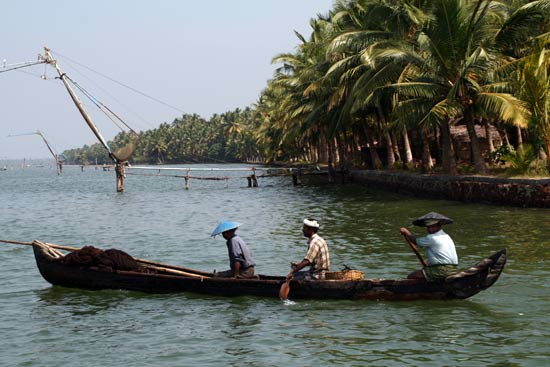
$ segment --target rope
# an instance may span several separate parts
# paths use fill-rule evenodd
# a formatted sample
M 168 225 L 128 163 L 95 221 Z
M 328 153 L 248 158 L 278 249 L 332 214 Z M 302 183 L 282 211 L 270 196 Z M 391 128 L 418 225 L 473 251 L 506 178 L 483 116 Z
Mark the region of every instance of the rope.
M 107 79 L 117 84 L 134 92 L 161 104 L 173 109 L 177 111 L 185 114 L 186 112 L 176 107 L 169 104 L 138 90 L 137 89 L 127 85 L 112 78 L 95 70 L 72 59 L 57 52 L 54 53 L 86 69 Z
M 76 68 L 71 62 L 67 63 L 67 67 L 71 69 L 80 76 L 101 91 L 106 95 L 116 102 L 120 106 L 136 118 L 144 122 L 147 126 L 151 128 L 156 127 L 156 125 L 147 120 L 142 116 L 124 103 L 107 90 L 104 88 L 93 79 L 90 78 L 88 74 L 83 73 L 80 68 Z
M 106 113 L 100 105 L 100 104 L 103 105 L 99 100 L 92 95 L 85 89 L 69 77 L 64 74 L 63 74 L 65 78 L 69 81 L 77 88 L 101 111 L 122 131 L 125 132 L 124 128 L 119 125 L 110 115 Z M 128 126 L 127 124 L 123 122 L 126 126 Z M 131 128 L 130 129 L 133 131 Z

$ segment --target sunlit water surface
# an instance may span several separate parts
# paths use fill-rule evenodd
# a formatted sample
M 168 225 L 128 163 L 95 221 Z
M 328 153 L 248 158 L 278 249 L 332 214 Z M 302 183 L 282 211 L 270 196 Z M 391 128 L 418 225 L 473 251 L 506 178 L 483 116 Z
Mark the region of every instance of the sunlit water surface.
M 251 297 L 224 298 L 192 294 L 154 295 L 123 291 L 89 291 L 50 286 L 38 273 L 30 247 L 0 244 L 0 366 L 336 366 L 547 366 L 550 361 L 550 323 L 548 317 L 550 298 L 550 211 L 538 209 L 523 209 L 420 199 L 375 191 L 359 185 L 331 185 L 321 182 L 306 182 L 302 187 L 293 187 L 290 177 L 260 179 L 258 188 L 248 188 L 245 177 L 222 181 L 192 181 L 188 191 L 182 178 L 127 176 L 125 193 L 116 193 L 114 173 L 68 166 L 59 177 L 51 167 L 0 171 L 0 239 L 30 241 L 34 239 L 71 246 L 90 244 L 103 248 L 118 248 L 138 257 L 205 270 L 225 270 L 228 266 L 224 239 L 208 237 L 220 218 L 243 222 L 239 232 L 249 245 L 257 261 L 257 273 L 286 274 L 290 262 L 302 259 L 307 243 L 300 230 L 303 217 L 316 217 L 322 224 L 321 233 L 328 241 L 335 270 L 346 264 L 365 271 L 367 277 L 400 278 L 420 266 L 397 230 L 428 211 L 438 211 L 456 220 L 445 229 L 455 239 L 462 267 L 468 267 L 495 250 L 508 247 L 509 261 L 499 281 L 491 288 L 465 301 L 376 302 L 372 301 L 284 301 Z M 243 171 L 222 175 L 244 176 Z

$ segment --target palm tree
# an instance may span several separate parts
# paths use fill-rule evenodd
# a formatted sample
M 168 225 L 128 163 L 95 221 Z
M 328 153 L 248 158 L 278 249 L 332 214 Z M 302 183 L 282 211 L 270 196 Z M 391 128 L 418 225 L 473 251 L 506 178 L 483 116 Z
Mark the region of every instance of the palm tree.
M 382 63 L 407 61 L 407 65 L 400 81 L 386 88 L 382 88 L 381 93 L 397 93 L 400 101 L 398 106 L 400 119 L 414 118 L 422 127 L 438 126 L 441 133 L 443 153 L 442 159 L 445 171 L 452 174 L 456 173 L 449 129 L 449 121 L 461 118 L 467 127 L 471 143 L 472 159 L 478 173 L 484 173 L 486 169 L 480 150 L 474 124 L 481 111 L 487 115 L 496 116 L 504 120 L 513 120 L 519 123 L 525 118 L 526 111 L 520 101 L 512 95 L 498 90 L 491 83 L 489 71 L 495 67 L 499 54 L 494 48 L 494 28 L 491 22 L 493 18 L 491 2 L 482 1 L 438 0 L 432 2 L 431 9 L 432 18 L 418 31 L 413 47 L 402 44 L 398 47 L 382 47 L 371 52 L 371 57 Z
M 550 56 L 548 51 L 550 22 L 550 1 L 546 0 L 521 3 L 513 3 L 505 8 L 506 17 L 501 23 L 496 38 L 497 45 L 508 60 L 499 71 L 501 77 L 511 81 L 510 84 L 518 97 L 524 100 L 530 113 L 529 125 L 534 134 L 532 139 L 537 146 L 543 145 L 547 158 L 547 169 L 550 173 L 550 119 L 549 115 L 550 97 L 550 82 L 548 78 L 548 73 L 550 66 Z M 518 134 L 520 138 L 521 130 Z
M 328 68 L 328 64 L 325 57 L 327 35 L 330 31 L 330 24 L 323 20 L 312 20 L 310 23 L 313 30 L 309 40 L 296 32 L 301 43 L 296 54 L 282 54 L 274 57 L 273 63 L 280 63 L 284 65 L 277 69 L 274 79 L 270 83 L 270 96 L 277 96 L 277 100 L 267 112 L 270 118 L 263 123 L 271 123 L 270 129 L 277 131 L 278 141 L 271 141 L 278 145 L 277 151 L 283 147 L 297 158 L 302 158 L 312 154 L 319 156 L 319 152 L 322 138 L 330 136 L 329 125 L 331 116 L 327 112 L 327 92 L 316 88 Z M 261 130 L 267 130 L 265 126 Z
M 379 94 L 379 88 L 398 81 L 406 64 L 393 59 L 389 62 L 373 62 L 371 55 L 372 50 L 389 47 L 401 42 L 408 43 L 415 32 L 428 18 L 419 6 L 425 2 L 360 0 L 336 5 L 333 17 L 337 31 L 329 49 L 329 58 L 334 62 L 326 77 L 331 77 L 338 85 L 331 99 L 331 107 L 341 105 L 340 121 L 360 121 L 370 150 L 374 168 L 378 168 L 381 164 L 373 142 L 378 139 L 386 147 L 388 166 L 392 167 L 399 148 L 394 147 L 393 130 L 392 126 L 396 126 L 396 131 L 403 134 L 402 139 L 406 148 L 405 156 L 408 162 L 412 161 L 412 154 L 404 125 L 397 126 L 392 118 L 392 113 L 396 101 L 391 94 Z M 359 120 L 353 116 L 362 116 Z

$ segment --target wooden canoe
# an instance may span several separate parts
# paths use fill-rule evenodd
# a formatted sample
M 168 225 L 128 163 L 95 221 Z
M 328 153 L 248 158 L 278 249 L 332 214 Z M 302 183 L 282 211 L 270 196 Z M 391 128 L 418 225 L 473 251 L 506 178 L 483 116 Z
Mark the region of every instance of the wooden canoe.
M 245 296 L 278 297 L 280 288 L 286 277 L 260 275 L 255 279 L 215 278 L 212 273 L 136 259 L 147 272 L 116 270 L 110 268 L 77 266 L 64 264 L 62 260 L 63 255 L 49 244 L 33 241 L 33 249 L 38 269 L 45 280 L 54 285 L 94 290 L 109 289 L 118 289 L 153 293 L 186 292 L 224 296 Z M 376 300 L 413 300 L 430 299 L 443 300 L 468 298 L 493 285 L 503 271 L 507 258 L 507 251 L 503 249 L 484 259 L 474 266 L 438 282 L 429 282 L 422 280 L 403 279 L 399 280 L 374 279 L 354 280 L 291 280 L 289 299 L 353 299 Z

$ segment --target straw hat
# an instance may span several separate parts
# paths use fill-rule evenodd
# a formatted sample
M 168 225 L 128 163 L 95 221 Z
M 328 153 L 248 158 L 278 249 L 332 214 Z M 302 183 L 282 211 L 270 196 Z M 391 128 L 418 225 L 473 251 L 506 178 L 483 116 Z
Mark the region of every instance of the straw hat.
M 416 219 L 412 222 L 414 225 L 419 226 L 425 227 L 431 225 L 438 224 L 438 223 L 442 225 L 447 224 L 452 224 L 453 220 L 445 216 L 435 212 L 431 212 L 429 213 L 424 215 Z

